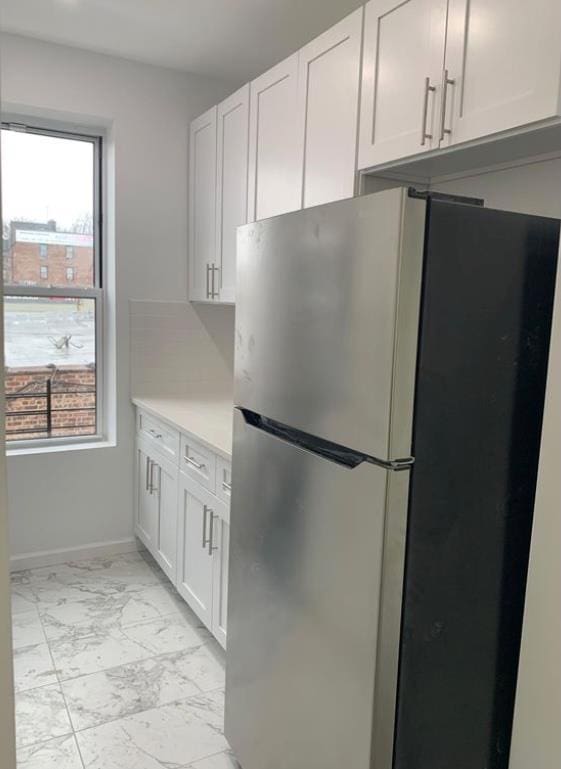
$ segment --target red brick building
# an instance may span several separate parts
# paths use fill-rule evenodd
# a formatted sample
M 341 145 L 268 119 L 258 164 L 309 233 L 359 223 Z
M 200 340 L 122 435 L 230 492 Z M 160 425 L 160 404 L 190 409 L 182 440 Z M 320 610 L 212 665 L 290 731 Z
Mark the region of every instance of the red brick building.
M 68 287 L 90 287 L 93 283 L 93 236 L 89 234 L 56 231 L 56 222 L 52 220 L 45 224 L 32 222 L 11 222 L 9 237 L 4 243 L 4 276 L 5 284 Z

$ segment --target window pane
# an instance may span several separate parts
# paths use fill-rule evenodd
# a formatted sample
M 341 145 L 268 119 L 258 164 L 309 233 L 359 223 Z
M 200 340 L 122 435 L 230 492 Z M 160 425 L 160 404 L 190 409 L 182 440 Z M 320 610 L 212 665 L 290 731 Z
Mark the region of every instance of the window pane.
M 5 343 L 6 437 L 8 441 L 79 435 L 91 435 L 96 433 L 96 388 L 95 299 L 81 299 L 5 296 Z
M 73 287 L 93 287 L 94 280 L 94 144 L 88 141 L 12 131 L 3 129 L 2 134 L 2 180 L 4 285 L 65 287 L 70 281 Z M 66 269 L 68 259 L 72 259 L 74 270 L 72 281 L 68 280 Z M 47 267 L 47 278 L 41 267 Z

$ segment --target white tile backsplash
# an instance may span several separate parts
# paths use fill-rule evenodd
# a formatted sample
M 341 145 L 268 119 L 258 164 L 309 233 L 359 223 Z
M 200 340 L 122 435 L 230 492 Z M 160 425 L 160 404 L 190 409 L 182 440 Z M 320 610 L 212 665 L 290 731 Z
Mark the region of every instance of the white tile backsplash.
M 130 300 L 131 376 L 131 393 L 133 397 L 179 397 L 191 386 L 207 384 L 231 391 L 233 378 L 234 334 L 234 308 L 229 306 L 195 306 L 187 302 L 142 301 Z

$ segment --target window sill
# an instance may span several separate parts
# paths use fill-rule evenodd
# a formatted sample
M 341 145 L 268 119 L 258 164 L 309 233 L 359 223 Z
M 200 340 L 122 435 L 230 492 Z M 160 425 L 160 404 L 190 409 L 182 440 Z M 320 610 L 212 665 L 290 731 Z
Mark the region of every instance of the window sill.
M 6 457 L 14 457 L 31 455 L 70 452 L 99 449 L 116 448 L 116 441 L 100 440 L 93 440 L 87 442 L 59 444 L 50 446 L 45 444 L 32 447 L 30 446 L 18 448 L 6 448 Z

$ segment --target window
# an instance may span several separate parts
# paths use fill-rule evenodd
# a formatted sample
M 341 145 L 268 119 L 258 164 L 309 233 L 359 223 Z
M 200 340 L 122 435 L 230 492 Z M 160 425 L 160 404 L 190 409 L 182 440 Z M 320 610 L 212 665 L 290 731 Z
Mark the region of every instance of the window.
M 6 439 L 15 447 L 84 441 L 101 435 L 101 380 L 102 349 L 101 326 L 104 298 L 101 276 L 100 199 L 101 139 L 97 137 L 2 124 L 1 136 L 2 172 L 5 369 L 6 405 Z M 74 259 L 76 266 L 66 266 L 65 259 Z

